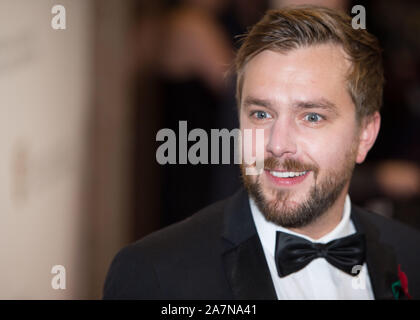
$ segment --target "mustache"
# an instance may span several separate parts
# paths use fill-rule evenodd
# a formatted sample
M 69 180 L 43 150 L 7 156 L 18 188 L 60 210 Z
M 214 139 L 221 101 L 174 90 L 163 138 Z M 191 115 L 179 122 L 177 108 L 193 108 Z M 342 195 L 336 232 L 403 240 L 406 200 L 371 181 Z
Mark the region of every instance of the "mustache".
M 295 159 L 289 158 L 282 161 L 279 160 L 273 157 L 269 157 L 271 158 L 264 159 L 264 169 L 267 170 L 273 170 L 280 169 L 281 167 L 282 170 L 298 172 L 299 171 L 312 171 L 316 174 L 318 173 L 319 169 L 317 165 L 302 162 Z

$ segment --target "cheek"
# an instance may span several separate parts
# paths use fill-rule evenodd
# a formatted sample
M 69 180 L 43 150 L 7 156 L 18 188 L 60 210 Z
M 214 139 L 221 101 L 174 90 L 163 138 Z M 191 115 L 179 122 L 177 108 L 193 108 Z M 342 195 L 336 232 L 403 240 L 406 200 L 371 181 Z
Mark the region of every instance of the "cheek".
M 344 136 L 332 133 L 327 135 L 315 138 L 314 136 L 305 142 L 305 148 L 307 156 L 318 165 L 321 171 L 324 170 L 336 169 L 341 168 L 344 163 L 349 160 L 347 158 L 353 147 L 352 135 L 348 135 Z

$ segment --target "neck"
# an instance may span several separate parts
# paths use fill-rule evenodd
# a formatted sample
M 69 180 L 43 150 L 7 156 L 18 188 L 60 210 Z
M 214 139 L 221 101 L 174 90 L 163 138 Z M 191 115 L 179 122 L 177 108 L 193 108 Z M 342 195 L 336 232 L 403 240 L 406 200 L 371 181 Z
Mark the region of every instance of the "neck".
M 324 236 L 333 230 L 340 222 L 342 218 L 344 210 L 344 206 L 348 188 L 348 186 L 343 189 L 340 195 L 332 206 L 323 214 L 311 224 L 301 228 L 290 228 L 291 231 L 304 235 L 316 240 Z

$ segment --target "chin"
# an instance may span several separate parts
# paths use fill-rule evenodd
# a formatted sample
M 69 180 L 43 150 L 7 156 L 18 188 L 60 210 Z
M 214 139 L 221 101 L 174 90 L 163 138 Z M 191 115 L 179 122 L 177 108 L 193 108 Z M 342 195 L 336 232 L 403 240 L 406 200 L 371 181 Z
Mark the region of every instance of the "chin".
M 309 192 L 304 192 L 297 190 L 285 190 L 280 188 L 272 187 L 264 187 L 263 195 L 267 201 L 271 203 L 276 202 L 281 202 L 291 208 L 295 207 L 304 202 L 309 198 Z

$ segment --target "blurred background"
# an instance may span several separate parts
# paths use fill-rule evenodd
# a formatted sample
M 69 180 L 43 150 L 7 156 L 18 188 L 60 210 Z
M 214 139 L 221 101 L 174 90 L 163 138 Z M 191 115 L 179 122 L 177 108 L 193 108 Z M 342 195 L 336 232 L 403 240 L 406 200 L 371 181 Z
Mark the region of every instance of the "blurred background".
M 235 165 L 159 165 L 156 161 L 156 132 L 162 128 L 171 128 L 178 133 L 178 121 L 188 120 L 188 129 L 231 129 L 238 126 L 234 96 L 234 78 L 227 73 L 239 43 L 239 36 L 262 17 L 266 9 L 291 4 L 314 3 L 339 9 L 351 14 L 352 5 L 364 4 L 367 14 L 367 28 L 379 38 L 383 47 L 387 83 L 385 89 L 381 133 L 365 164 L 357 167 L 350 191 L 351 198 L 357 204 L 420 228 L 420 5 L 419 1 L 375 0 L 369 1 L 215 0 L 59 0 L 0 0 L 0 260 L 0 299 L 96 299 L 101 297 L 103 283 L 111 260 L 121 247 L 158 229 L 187 217 L 206 205 L 230 195 L 240 186 L 239 171 Z M 66 8 L 66 30 L 55 30 L 51 27 L 52 7 L 58 3 Z M 53 265 L 63 265 L 66 270 L 66 290 L 54 290 L 51 285 Z

